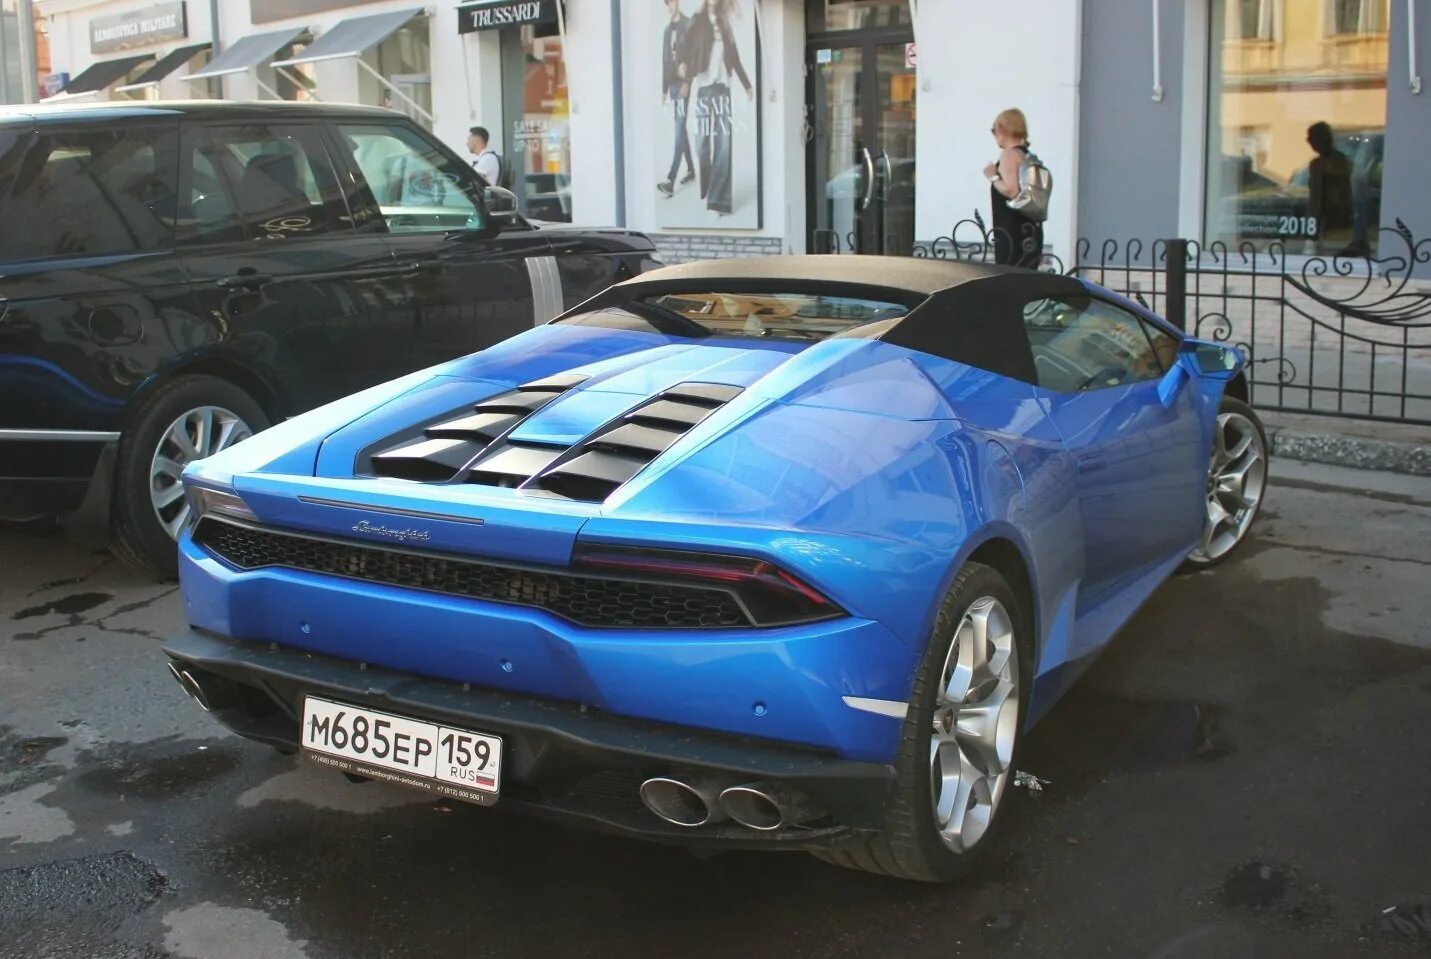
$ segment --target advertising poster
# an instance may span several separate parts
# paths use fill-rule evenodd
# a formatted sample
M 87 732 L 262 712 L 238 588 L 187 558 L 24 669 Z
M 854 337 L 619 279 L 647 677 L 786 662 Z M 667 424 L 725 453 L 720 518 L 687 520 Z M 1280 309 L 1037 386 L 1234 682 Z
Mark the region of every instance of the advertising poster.
M 754 0 L 666 0 L 651 4 L 659 47 L 651 52 L 660 57 L 660 90 L 651 90 L 652 109 L 658 111 L 653 148 L 657 158 L 657 222 L 663 227 L 709 229 L 754 229 L 760 227 L 759 48 Z

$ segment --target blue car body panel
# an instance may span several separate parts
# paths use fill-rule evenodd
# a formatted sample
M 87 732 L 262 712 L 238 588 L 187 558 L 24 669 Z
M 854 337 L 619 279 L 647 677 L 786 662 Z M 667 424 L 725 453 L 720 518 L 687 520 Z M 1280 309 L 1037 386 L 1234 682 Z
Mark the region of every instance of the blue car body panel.
M 578 545 L 652 546 L 764 558 L 836 602 L 846 615 L 796 626 L 702 630 L 583 627 L 540 609 L 389 586 L 292 569 L 239 570 L 184 535 L 180 567 L 187 614 L 194 626 L 238 639 L 270 642 L 413 673 L 594 706 L 615 714 L 816 747 L 850 759 L 890 762 L 897 746 L 901 719 L 850 707 L 844 697 L 907 702 L 939 600 L 961 566 L 991 540 L 1013 545 L 1027 573 L 1037 664 L 1028 721 L 1036 720 L 1193 547 L 1201 530 L 1208 443 L 1224 381 L 1198 375 L 1185 356 L 1159 381 L 1064 395 L 942 357 L 873 339 L 831 338 L 813 344 L 714 336 L 701 339 L 579 324 L 542 326 L 483 351 L 300 416 L 185 471 L 186 483 L 234 489 L 264 526 L 375 546 L 359 525 L 397 516 L 420 517 L 426 551 L 543 568 L 567 568 Z M 741 389 L 601 502 L 584 502 L 472 483 L 423 483 L 359 474 L 354 464 L 382 438 L 558 373 L 579 381 L 519 424 L 509 439 L 530 444 L 571 445 L 624 412 L 682 383 L 721 384 Z

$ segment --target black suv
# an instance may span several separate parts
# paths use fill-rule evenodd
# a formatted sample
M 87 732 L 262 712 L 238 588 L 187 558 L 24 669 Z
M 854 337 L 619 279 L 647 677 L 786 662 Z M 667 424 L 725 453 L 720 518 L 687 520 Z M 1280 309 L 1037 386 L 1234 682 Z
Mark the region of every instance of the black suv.
M 516 215 L 511 193 L 485 189 L 469 165 L 402 114 L 372 108 L 266 102 L 99 104 L 0 112 L 0 517 L 62 514 L 82 507 L 106 518 L 111 542 L 122 556 L 164 572 L 175 568 L 173 539 L 189 518 L 178 475 L 185 466 L 281 419 L 372 384 L 486 347 L 655 264 L 649 239 L 627 231 L 534 227 Z

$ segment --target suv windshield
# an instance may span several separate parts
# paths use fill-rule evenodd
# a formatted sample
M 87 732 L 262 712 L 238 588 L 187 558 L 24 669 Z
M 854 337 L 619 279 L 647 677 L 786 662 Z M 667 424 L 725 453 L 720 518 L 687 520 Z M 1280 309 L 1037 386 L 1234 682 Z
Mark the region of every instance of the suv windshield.
M 677 315 L 717 335 L 811 339 L 822 339 L 872 321 L 897 318 L 907 314 L 907 308 L 895 303 L 857 298 L 804 293 L 679 292 L 649 297 L 641 302 Z

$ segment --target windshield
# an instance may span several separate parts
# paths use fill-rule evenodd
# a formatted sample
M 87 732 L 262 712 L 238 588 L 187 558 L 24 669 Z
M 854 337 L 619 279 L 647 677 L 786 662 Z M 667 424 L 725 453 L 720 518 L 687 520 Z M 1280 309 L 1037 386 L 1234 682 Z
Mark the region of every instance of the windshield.
M 811 339 L 822 339 L 872 321 L 901 317 L 908 312 L 906 307 L 895 303 L 858 298 L 805 293 L 680 292 L 648 297 L 643 302 L 681 317 L 717 335 Z

